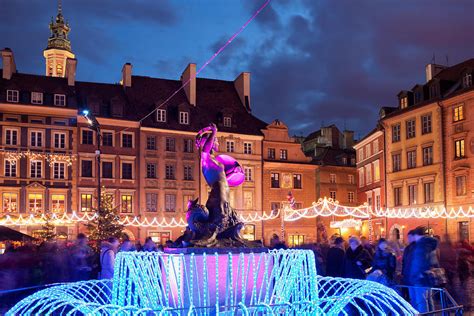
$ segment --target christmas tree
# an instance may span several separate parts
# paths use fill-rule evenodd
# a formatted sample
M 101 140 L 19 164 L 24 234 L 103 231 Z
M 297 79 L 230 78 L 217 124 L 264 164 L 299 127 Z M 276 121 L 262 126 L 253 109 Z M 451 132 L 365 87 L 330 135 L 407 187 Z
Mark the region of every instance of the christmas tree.
M 50 212 L 46 212 L 44 218 L 45 218 L 45 222 L 42 226 L 42 230 L 38 233 L 38 237 L 44 240 L 45 241 L 49 241 L 55 238 L 56 237 L 56 233 L 54 231 L 55 227 L 53 223 L 51 221 L 52 218 Z
M 97 216 L 89 222 L 86 226 L 90 234 L 89 239 L 96 241 L 100 241 L 105 240 L 110 237 L 114 237 L 121 238 L 124 226 L 120 224 L 120 219 L 118 207 L 114 206 L 114 200 L 113 196 L 105 193 L 105 188 L 103 188 L 101 195 L 101 200 L 100 207 L 96 211 Z

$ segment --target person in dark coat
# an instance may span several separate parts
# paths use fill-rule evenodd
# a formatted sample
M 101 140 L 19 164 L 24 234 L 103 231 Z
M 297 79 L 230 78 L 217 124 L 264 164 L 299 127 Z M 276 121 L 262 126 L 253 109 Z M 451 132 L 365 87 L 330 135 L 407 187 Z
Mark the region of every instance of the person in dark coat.
M 344 275 L 345 267 L 344 263 L 345 257 L 344 245 L 344 241 L 342 237 L 337 237 L 335 240 L 334 245 L 328 250 L 326 262 L 326 276 L 335 277 L 343 277 Z
M 410 230 L 407 235 L 408 245 L 404 248 L 402 260 L 402 284 L 406 285 L 410 284 L 409 280 L 409 276 L 410 272 L 409 270 L 411 265 L 411 260 L 413 249 L 415 244 L 414 231 Z
M 358 237 L 353 236 L 349 240 L 349 247 L 346 251 L 345 260 L 345 277 L 349 278 L 358 279 L 365 279 L 366 275 L 366 271 L 370 266 L 372 259 L 370 255 L 366 249 L 362 246 L 360 241 Z
M 392 284 L 393 282 L 395 272 L 396 268 L 396 257 L 392 251 L 388 247 L 387 240 L 384 238 L 380 238 L 377 244 L 377 246 L 375 251 L 375 255 L 372 263 L 373 271 L 379 270 L 383 275 L 383 283 L 388 283 L 384 285 Z
M 409 271 L 409 284 L 415 287 L 410 292 L 411 303 L 414 308 L 421 313 L 430 311 L 433 307 L 433 303 L 430 290 L 422 287 L 429 287 L 428 281 L 423 273 L 433 268 L 437 268 L 439 265 L 437 254 L 438 241 L 434 238 L 427 236 L 427 229 L 424 227 L 417 227 L 414 231 L 415 242 L 410 262 L 411 264 Z

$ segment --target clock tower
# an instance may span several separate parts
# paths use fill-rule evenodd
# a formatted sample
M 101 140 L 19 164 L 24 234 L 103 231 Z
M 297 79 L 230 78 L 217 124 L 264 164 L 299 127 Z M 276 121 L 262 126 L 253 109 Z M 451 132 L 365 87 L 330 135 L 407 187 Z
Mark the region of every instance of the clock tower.
M 51 35 L 48 40 L 47 48 L 44 50 L 43 54 L 45 58 L 46 68 L 46 76 L 61 77 L 65 77 L 66 69 L 66 62 L 68 58 L 74 59 L 75 57 L 71 50 L 71 44 L 67 34 L 71 31 L 69 25 L 63 18 L 61 0 L 58 0 L 58 13 L 55 20 L 52 19 L 49 27 L 51 31 Z

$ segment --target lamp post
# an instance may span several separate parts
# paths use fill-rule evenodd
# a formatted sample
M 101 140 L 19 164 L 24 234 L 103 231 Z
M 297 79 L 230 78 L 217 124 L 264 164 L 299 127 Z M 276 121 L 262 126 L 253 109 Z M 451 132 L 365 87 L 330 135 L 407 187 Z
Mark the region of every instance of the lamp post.
M 81 114 L 86 120 L 88 124 L 88 128 L 96 132 L 97 150 L 95 151 L 97 163 L 97 179 L 98 205 L 99 210 L 101 206 L 101 167 L 100 146 L 102 137 L 100 129 L 100 125 L 95 117 L 88 109 L 84 109 Z

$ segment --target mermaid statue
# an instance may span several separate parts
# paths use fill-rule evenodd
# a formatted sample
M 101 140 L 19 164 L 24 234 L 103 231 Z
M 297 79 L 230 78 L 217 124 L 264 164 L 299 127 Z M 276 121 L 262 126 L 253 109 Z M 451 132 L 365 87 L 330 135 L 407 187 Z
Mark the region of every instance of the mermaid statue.
M 205 180 L 211 189 L 205 206 L 198 204 L 198 199 L 188 202 L 188 208 L 186 217 L 188 225 L 184 234 L 175 241 L 175 247 L 236 247 L 248 246 L 252 244 L 240 237 L 240 231 L 243 227 L 243 223 L 240 220 L 236 212 L 229 203 L 229 186 L 238 186 L 242 184 L 245 177 L 241 166 L 235 159 L 227 155 L 216 155 L 219 145 L 217 137 L 217 129 L 215 124 L 212 124 L 200 130 L 196 137 L 196 146 L 200 151 L 200 157 L 201 169 Z

